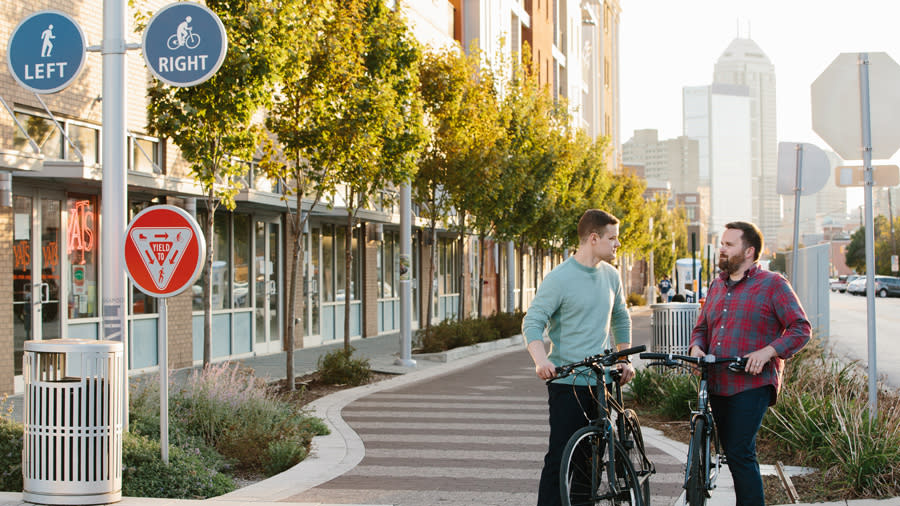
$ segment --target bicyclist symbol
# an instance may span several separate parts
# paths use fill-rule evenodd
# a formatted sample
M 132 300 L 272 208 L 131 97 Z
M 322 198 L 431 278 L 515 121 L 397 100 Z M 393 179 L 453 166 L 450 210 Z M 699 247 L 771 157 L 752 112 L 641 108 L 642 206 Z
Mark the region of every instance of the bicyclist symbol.
M 186 87 L 202 83 L 211 77 L 218 69 L 224 60 L 227 48 L 227 39 L 224 26 L 218 16 L 205 6 L 191 2 L 178 2 L 164 7 L 156 13 L 150 21 L 144 34 L 143 51 L 146 63 L 153 74 L 162 81 L 173 86 Z
M 167 47 L 173 51 L 183 46 L 189 49 L 194 49 L 198 47 L 200 43 L 200 36 L 194 33 L 190 24 L 192 20 L 192 16 L 187 16 L 178 26 L 175 33 L 170 36 L 167 40 Z

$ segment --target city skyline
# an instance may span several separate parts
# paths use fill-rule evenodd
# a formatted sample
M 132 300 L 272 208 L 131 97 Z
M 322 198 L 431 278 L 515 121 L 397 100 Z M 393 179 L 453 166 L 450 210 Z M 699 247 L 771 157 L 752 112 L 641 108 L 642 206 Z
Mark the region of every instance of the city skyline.
M 873 0 L 861 0 L 852 4 L 835 0 L 796 0 L 789 2 L 770 0 L 743 1 L 693 0 L 674 2 L 663 0 L 637 0 L 624 4 L 621 19 L 621 128 L 623 140 L 628 140 L 637 129 L 657 129 L 661 140 L 682 136 L 682 88 L 712 83 L 715 63 L 736 37 L 753 39 L 774 63 L 776 78 L 777 141 L 809 142 L 828 150 L 832 149 L 812 130 L 809 86 L 840 52 L 885 52 L 900 63 L 900 41 L 892 34 L 900 17 L 900 2 L 880 2 Z M 850 191 L 849 207 L 862 202 L 862 192 Z M 890 161 L 900 164 L 900 157 L 895 153 Z

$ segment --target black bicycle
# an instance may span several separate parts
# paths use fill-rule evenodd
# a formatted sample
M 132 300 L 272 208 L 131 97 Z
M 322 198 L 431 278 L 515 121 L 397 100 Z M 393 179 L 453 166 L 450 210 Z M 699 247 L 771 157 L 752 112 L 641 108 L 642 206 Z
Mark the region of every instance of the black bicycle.
M 703 506 L 711 496 L 711 492 L 715 487 L 721 466 L 724 462 L 708 397 L 708 372 L 710 367 L 717 364 L 728 364 L 728 368 L 735 372 L 743 372 L 747 360 L 743 357 L 717 358 L 713 354 L 698 358 L 684 355 L 659 353 L 640 353 L 640 358 L 653 361 L 648 366 L 682 367 L 693 372 L 699 366 L 700 378 L 698 393 L 697 409 L 692 411 L 690 427 L 691 435 L 688 451 L 684 484 L 686 503 L 692 506 Z
M 656 472 L 652 462 L 647 458 L 638 418 L 633 410 L 624 408 L 621 389 L 619 383 L 620 371 L 611 367 L 628 356 L 643 351 L 647 348 L 642 345 L 617 352 L 607 351 L 603 354 L 588 357 L 581 361 L 556 368 L 557 377 L 547 383 L 570 375 L 590 375 L 591 394 L 597 404 L 599 417 L 594 418 L 589 415 L 593 410 L 588 406 L 581 406 L 588 425 L 574 433 L 563 450 L 560 477 L 562 502 L 564 506 L 597 505 L 607 504 L 618 505 L 649 506 L 650 500 L 649 477 Z

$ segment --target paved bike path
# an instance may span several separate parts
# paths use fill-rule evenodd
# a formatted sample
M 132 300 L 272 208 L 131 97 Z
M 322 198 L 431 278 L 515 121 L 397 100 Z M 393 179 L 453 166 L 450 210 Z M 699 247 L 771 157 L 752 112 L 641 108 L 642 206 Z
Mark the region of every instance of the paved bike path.
M 284 499 L 292 502 L 346 504 L 389 504 L 399 506 L 525 505 L 536 504 L 537 488 L 549 431 L 547 420 L 546 387 L 534 374 L 533 365 L 524 347 L 493 352 L 469 365 L 441 375 L 396 387 L 382 389 L 352 401 L 339 414 L 360 439 L 365 453 L 359 463 L 336 478 Z M 668 452 L 681 452 L 680 448 L 661 448 L 652 430 L 647 429 L 648 453 L 658 472 L 651 479 L 652 505 L 672 505 L 681 493 L 683 466 L 678 457 Z

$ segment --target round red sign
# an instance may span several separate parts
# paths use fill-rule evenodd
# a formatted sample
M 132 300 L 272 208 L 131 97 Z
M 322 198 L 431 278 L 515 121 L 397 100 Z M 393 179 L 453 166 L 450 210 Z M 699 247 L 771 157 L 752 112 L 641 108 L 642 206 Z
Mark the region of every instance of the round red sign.
M 127 227 L 124 249 L 125 266 L 129 277 L 138 289 L 153 297 L 167 297 L 179 294 L 194 283 L 201 271 L 205 257 L 206 245 L 204 237 L 195 219 L 184 210 L 170 205 L 160 205 L 149 207 L 138 213 Z

